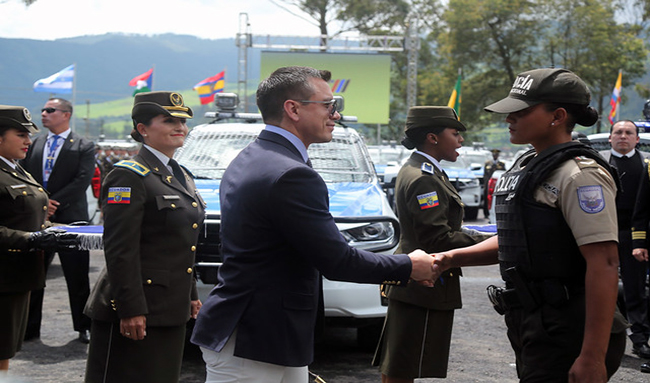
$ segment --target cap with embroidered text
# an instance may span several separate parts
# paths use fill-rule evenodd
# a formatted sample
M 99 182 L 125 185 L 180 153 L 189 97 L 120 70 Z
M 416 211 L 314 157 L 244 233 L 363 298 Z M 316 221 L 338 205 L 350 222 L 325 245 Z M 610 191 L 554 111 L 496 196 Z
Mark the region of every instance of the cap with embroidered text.
M 535 69 L 518 74 L 507 97 L 484 108 L 487 112 L 504 113 L 513 113 L 544 102 L 576 104 L 577 105 L 589 105 L 591 97 L 588 87 L 579 77 L 572 72 L 566 69 L 559 69 L 545 68 L 543 69 Z

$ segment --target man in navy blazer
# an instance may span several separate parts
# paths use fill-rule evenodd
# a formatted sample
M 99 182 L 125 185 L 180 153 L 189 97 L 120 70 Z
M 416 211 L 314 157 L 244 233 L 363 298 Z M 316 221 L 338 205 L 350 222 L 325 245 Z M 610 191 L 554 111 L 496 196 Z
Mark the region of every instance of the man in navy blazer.
M 36 137 L 29 149 L 26 157 L 20 164 L 48 191 L 50 200 L 49 221 L 59 223 L 69 223 L 88 220 L 88 207 L 86 192 L 94 172 L 95 163 L 94 154 L 94 144 L 78 135 L 69 128 L 74 106 L 67 100 L 58 98 L 52 98 L 47 101 L 42 109 L 41 116 L 43 125 L 50 131 L 46 134 Z M 67 285 L 74 330 L 79 333 L 79 340 L 84 343 L 89 343 L 90 319 L 82 313 L 90 292 L 89 279 L 89 251 L 63 250 L 58 252 Z M 39 338 L 42 313 L 43 290 L 32 291 L 28 323 L 25 339 Z M 46 270 L 54 254 L 49 252 L 46 256 Z
M 305 67 L 285 67 L 277 70 L 259 85 L 257 92 L 257 104 L 267 125 L 258 138 L 236 157 L 225 172 L 220 186 L 222 251 L 223 263 L 218 272 L 219 281 L 200 310 L 191 340 L 201 347 L 207 370 L 206 382 L 236 381 L 240 382 L 289 383 L 308 382 L 307 366 L 313 361 L 313 343 L 321 274 L 329 279 L 363 283 L 405 285 L 410 278 L 431 285 L 431 256 L 418 249 L 411 254 L 381 255 L 350 247 L 342 237 L 330 213 L 327 187 L 318 173 L 311 168 L 307 154 L 309 144 L 331 141 L 336 119 L 340 118 L 328 82 L 332 73 Z

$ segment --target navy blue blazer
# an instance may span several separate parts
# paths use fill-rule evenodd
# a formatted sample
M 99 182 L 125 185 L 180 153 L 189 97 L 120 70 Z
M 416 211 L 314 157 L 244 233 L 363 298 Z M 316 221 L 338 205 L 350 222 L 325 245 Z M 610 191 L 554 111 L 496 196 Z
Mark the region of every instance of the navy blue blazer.
M 262 131 L 257 139 L 239 154 L 224 173 L 220 188 L 223 265 L 219 268 L 219 281 L 200 310 L 191 340 L 195 344 L 219 352 L 237 327 L 237 336 L 234 354 L 239 357 L 291 367 L 306 366 L 313 361 L 313 337 L 319 297 L 319 272 L 329 279 L 365 283 L 407 284 L 411 271 L 411 262 L 407 255 L 380 255 L 350 247 L 342 237 L 328 209 L 329 203 L 327 186 L 317 172 L 305 164 L 298 150 L 284 137 L 268 131 Z
M 61 149 L 48 180 L 47 190 L 50 194 L 49 198 L 61 203 L 49 221 L 63 223 L 69 223 L 88 220 L 88 206 L 86 191 L 91 181 L 94 171 L 95 164 L 93 143 L 74 132 L 70 132 Z M 23 166 L 34 178 L 38 183 L 43 184 L 43 153 L 47 140 L 47 134 L 42 134 L 34 139 L 33 143 L 29 148 L 26 158 L 20 162 Z

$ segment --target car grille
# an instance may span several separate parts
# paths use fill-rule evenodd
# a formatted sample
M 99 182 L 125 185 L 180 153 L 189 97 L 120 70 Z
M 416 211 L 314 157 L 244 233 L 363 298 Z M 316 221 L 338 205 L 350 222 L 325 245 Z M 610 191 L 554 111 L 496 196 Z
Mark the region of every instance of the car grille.
M 220 228 L 220 223 L 218 219 L 212 219 L 208 218 L 204 224 L 199 235 L 196 256 L 196 264 L 195 269 L 200 280 L 207 284 L 217 284 L 217 273 L 218 267 L 214 267 L 214 263 L 221 263 L 221 244 L 219 232 Z

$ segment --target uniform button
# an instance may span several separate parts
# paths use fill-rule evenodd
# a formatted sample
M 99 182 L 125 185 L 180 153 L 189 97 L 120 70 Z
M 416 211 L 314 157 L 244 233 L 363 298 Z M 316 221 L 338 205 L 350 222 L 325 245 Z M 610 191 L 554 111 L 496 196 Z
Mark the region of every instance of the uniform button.
M 147 279 L 146 283 L 149 285 L 153 284 L 152 283 L 152 280 L 151 279 Z
M 38 190 L 42 192 L 43 190 L 44 192 L 43 188 L 39 187 Z
M 453 277 L 453 273 L 449 273 L 449 276 L 452 277 Z
M 191 274 L 193 270 L 192 268 L 188 268 L 187 271 L 188 274 Z
M 43 206 L 43 210 L 46 211 L 47 211 L 48 207 L 47 206 Z
M 192 206 L 195 207 L 199 206 L 198 205 L 196 202 L 192 202 Z
M 192 226 L 193 229 L 197 229 L 198 228 L 198 224 L 196 223 L 195 222 Z
M 23 195 L 27 195 L 27 192 L 25 191 L 22 192 Z
M 196 250 L 196 246 L 192 246 L 191 249 L 192 253 L 193 252 Z
M 176 205 L 172 203 L 171 206 L 172 208 L 176 208 Z
M 42 224 L 41 227 L 41 229 L 45 229 L 45 224 Z

